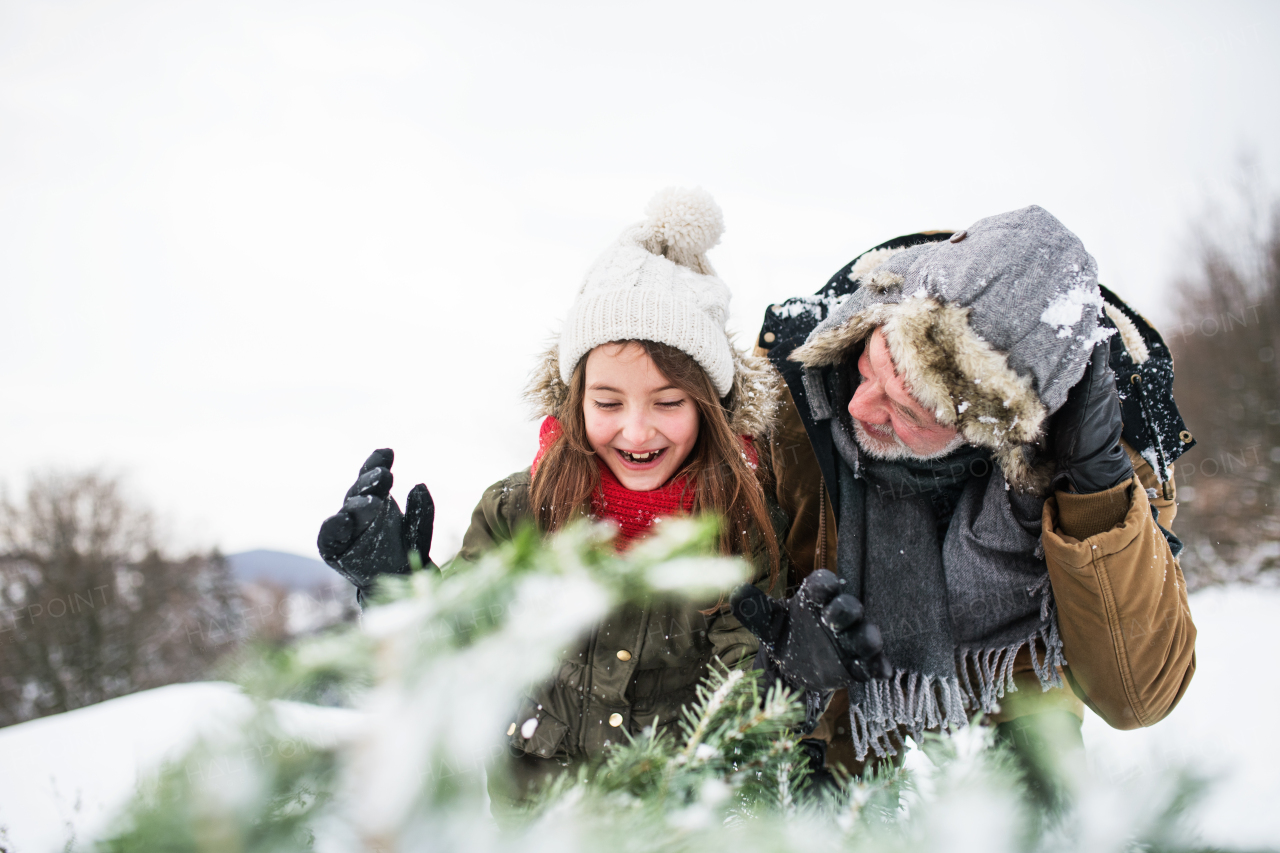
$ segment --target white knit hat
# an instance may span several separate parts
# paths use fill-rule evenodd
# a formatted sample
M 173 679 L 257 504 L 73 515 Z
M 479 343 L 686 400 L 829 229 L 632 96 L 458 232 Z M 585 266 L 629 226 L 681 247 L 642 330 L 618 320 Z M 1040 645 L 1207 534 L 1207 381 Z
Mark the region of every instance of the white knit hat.
M 689 355 L 705 370 L 721 398 L 729 394 L 734 380 L 735 358 L 725 328 L 731 295 L 727 286 L 716 276 L 704 253 L 717 244 L 723 231 L 723 216 L 711 195 L 702 189 L 667 188 L 657 193 L 646 209 L 647 220 L 627 228 L 615 243 L 590 267 L 575 303 L 566 318 L 559 343 L 559 373 L 567 385 L 579 360 L 598 345 L 621 340 L 646 340 L 670 345 Z

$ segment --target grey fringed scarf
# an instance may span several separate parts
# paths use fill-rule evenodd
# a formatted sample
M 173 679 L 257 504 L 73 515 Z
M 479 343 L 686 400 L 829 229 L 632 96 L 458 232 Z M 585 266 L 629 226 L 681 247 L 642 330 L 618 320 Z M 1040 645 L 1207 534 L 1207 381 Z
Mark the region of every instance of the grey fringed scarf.
M 896 669 L 893 678 L 850 687 L 850 723 L 858 758 L 896 752 L 889 733 L 964 726 L 969 710 L 995 711 L 998 699 L 1013 688 L 1013 660 L 1024 646 L 1030 646 L 1033 665 L 1043 687 L 1060 686 L 1056 666 L 1064 663 L 1047 569 L 1039 547 L 1039 520 L 1043 499 L 1010 490 L 987 450 L 968 447 L 934 461 L 881 461 L 859 453 L 845 417 L 829 420 L 839 459 L 838 569 L 846 589 L 861 597 L 868 619 L 883 631 L 886 656 Z

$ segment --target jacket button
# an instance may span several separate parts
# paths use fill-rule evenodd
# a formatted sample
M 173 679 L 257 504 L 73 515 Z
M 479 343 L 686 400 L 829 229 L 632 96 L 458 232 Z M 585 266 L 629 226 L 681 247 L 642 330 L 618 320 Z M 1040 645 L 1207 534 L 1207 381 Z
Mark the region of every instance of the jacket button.
M 616 655 L 619 660 L 625 662 L 630 660 L 632 656 L 630 652 L 625 649 L 617 651 Z
M 622 725 L 623 719 L 622 715 L 618 713 L 612 713 L 608 719 L 609 725 L 613 727 L 619 727 Z
M 776 340 L 776 334 L 772 332 L 767 332 L 763 334 L 763 339 L 765 343 L 774 343 Z
M 512 722 L 510 725 L 506 733 L 508 737 L 513 736 L 517 728 L 516 723 Z
M 967 230 L 962 230 L 955 233 L 949 238 L 949 242 L 953 243 L 957 243 L 963 240 L 967 237 Z

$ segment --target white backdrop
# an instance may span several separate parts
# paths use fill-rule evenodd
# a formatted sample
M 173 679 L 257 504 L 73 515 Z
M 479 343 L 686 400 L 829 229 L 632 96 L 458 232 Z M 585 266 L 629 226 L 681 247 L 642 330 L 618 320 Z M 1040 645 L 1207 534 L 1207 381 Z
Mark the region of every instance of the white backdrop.
M 1168 286 L 1190 254 L 1191 223 L 1250 151 L 1268 176 L 1280 175 L 1280 7 L 1272 3 L 1017 4 L 887 3 L 499 3 L 0 0 L 0 478 L 16 491 L 32 469 L 97 467 L 127 476 L 135 494 L 163 512 L 173 544 L 314 552 L 314 536 L 373 447 L 396 448 L 397 495 L 425 479 L 440 504 L 436 557 L 453 551 L 482 487 L 530 461 L 536 437 L 518 391 L 589 263 L 662 185 L 704 185 L 721 203 L 729 230 L 711 258 L 736 293 L 732 322 L 748 341 L 768 303 L 814 290 L 857 252 L 900 233 L 949 226 L 1037 202 L 1082 236 L 1107 283 L 1156 320 L 1168 320 Z

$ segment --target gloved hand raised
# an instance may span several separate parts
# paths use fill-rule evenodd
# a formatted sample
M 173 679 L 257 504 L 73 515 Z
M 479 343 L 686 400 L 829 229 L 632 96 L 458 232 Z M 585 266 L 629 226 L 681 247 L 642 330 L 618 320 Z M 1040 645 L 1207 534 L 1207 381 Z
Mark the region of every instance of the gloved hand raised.
M 1109 341 L 1103 341 L 1095 345 L 1082 379 L 1070 391 L 1066 401 L 1052 419 L 1051 435 L 1057 462 L 1056 486 L 1061 490 L 1065 486 L 1078 493 L 1093 493 L 1106 490 L 1129 480 L 1134 472 L 1129 457 L 1120 443 L 1122 428 L 1122 414 L 1113 371 L 1109 362 Z
M 409 553 L 416 551 L 423 566 L 428 563 L 434 517 L 434 503 L 425 485 L 420 483 L 411 490 L 406 503 L 407 513 L 403 516 L 390 491 L 394 480 L 390 470 L 395 458 L 392 449 L 374 450 L 362 466 L 357 480 L 347 492 L 342 509 L 322 523 L 317 541 L 319 551 L 323 559 L 356 586 L 361 593 L 367 592 L 378 574 L 404 574 L 410 571 Z
M 733 614 L 761 641 L 762 650 L 776 665 L 785 680 L 797 689 L 825 692 L 848 686 L 851 682 L 890 677 L 894 669 L 883 656 L 880 629 L 864 620 L 862 605 L 854 595 L 840 593 L 840 582 L 831 571 L 817 570 L 807 577 L 794 596 L 784 602 L 771 598 L 756 587 L 744 584 L 733 591 L 730 601 Z

